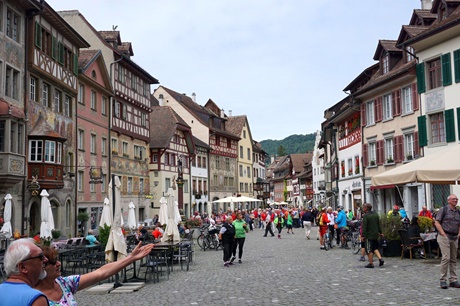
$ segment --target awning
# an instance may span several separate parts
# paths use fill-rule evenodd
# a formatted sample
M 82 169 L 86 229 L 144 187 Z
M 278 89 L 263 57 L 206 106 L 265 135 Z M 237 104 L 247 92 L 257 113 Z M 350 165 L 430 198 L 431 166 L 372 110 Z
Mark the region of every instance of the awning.
M 373 186 L 370 186 L 370 190 L 383 189 L 394 188 L 397 186 L 393 184 L 388 184 L 390 185 Z

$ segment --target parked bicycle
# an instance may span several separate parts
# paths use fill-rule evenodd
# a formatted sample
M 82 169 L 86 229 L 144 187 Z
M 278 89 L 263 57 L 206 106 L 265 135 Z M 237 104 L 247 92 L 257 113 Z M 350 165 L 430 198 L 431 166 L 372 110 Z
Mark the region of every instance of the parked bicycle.
M 197 238 L 197 243 L 204 252 L 207 248 L 211 249 L 215 249 L 217 251 L 221 245 L 218 238 L 218 234 L 219 230 L 215 228 L 210 229 L 210 224 L 205 224 L 199 228 L 200 232 L 200 234 Z
M 324 250 L 332 249 L 333 247 L 332 243 L 332 239 L 331 234 L 329 229 L 328 228 L 324 236 Z
M 348 221 L 347 224 L 348 230 L 343 233 L 343 234 L 345 238 L 345 246 L 351 247 L 350 248 L 353 254 L 358 254 L 361 249 L 361 237 L 359 231 L 361 224 L 362 220 L 355 220 L 351 221 Z

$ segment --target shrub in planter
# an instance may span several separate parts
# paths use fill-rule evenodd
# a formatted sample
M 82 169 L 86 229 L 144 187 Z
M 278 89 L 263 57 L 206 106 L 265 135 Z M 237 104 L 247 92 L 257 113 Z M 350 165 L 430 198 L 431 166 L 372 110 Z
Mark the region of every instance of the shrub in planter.
M 383 255 L 387 257 L 397 256 L 401 256 L 401 243 L 399 234 L 398 230 L 403 229 L 402 219 L 398 216 L 392 215 L 388 215 L 380 214 L 380 225 L 384 238 L 387 242 L 387 247 L 383 249 Z
M 58 239 L 61 235 L 61 231 L 57 230 L 52 230 L 51 235 L 52 233 L 52 238 L 54 239 Z
M 434 225 L 434 221 L 431 218 L 423 216 L 419 216 L 418 219 L 418 223 L 420 227 L 420 232 L 423 233 L 431 231 Z

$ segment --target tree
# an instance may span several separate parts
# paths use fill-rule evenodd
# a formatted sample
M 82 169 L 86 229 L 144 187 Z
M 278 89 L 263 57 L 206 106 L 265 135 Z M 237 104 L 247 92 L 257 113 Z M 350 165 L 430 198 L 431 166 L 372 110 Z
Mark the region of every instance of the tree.
M 285 156 L 286 154 L 286 153 L 285 149 L 283 145 L 281 145 L 278 147 L 277 154 L 279 156 Z

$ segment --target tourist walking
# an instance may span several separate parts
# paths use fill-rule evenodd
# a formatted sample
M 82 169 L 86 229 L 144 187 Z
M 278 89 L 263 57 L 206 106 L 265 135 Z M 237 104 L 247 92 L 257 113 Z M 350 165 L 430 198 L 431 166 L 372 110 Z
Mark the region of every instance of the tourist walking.
M 311 228 L 313 219 L 313 215 L 310 208 L 307 208 L 303 213 L 301 218 L 303 226 L 305 230 L 305 234 L 307 239 L 310 239 Z
M 222 242 L 223 250 L 223 256 L 224 266 L 227 267 L 229 266 L 231 259 L 233 248 L 235 233 L 235 229 L 232 223 L 233 223 L 233 219 L 231 216 L 227 216 L 226 221 L 222 226 L 219 234 L 219 238 Z
M 440 286 L 443 290 L 448 288 L 447 281 L 448 279 L 450 287 L 460 288 L 460 285 L 457 279 L 456 264 L 457 266 L 458 240 L 460 236 L 459 234 L 460 220 L 460 213 L 456 208 L 458 201 L 458 197 L 452 193 L 447 199 L 448 205 L 447 205 L 440 209 L 436 215 L 435 226 L 438 231 L 437 241 L 441 250 L 442 255 L 440 271 Z M 451 275 L 448 277 L 448 272 Z
M 378 214 L 372 211 L 372 205 L 366 202 L 363 206 L 363 211 L 365 214 L 363 218 L 362 229 L 362 236 L 364 237 L 366 245 L 366 252 L 368 255 L 369 264 L 364 267 L 369 268 L 374 268 L 373 259 L 374 254 L 378 257 L 379 261 L 379 266 L 383 266 L 384 262 L 378 249 L 379 245 L 379 239 L 382 234 L 380 226 L 379 218 Z
M 280 211 L 277 215 L 274 220 L 275 227 L 277 228 L 278 234 L 278 238 L 281 239 L 281 235 L 282 229 L 284 225 L 284 215 L 282 211 Z
M 345 240 L 345 236 L 344 234 L 347 229 L 347 219 L 343 206 L 339 205 L 338 208 L 338 212 L 336 220 L 337 227 L 336 231 L 337 237 L 337 245 L 341 244 L 340 245 L 341 248 L 348 248 L 346 245 Z
M 264 237 L 268 237 L 267 236 L 268 231 L 271 235 L 273 238 L 274 234 L 272 228 L 272 222 L 271 220 L 272 216 L 271 216 L 273 213 L 269 211 L 268 210 L 267 215 L 265 221 L 265 233 Z
M 238 263 L 242 263 L 243 248 L 245 241 L 247 231 L 248 233 L 248 228 L 247 223 L 246 221 L 242 219 L 242 214 L 238 212 L 237 216 L 237 220 L 233 221 L 233 225 L 235 229 L 235 240 L 233 246 L 232 257 L 230 261 L 230 263 L 234 263 L 233 262 L 236 258 L 236 251 L 238 247 Z
M 319 236 L 320 248 L 323 249 L 325 248 L 324 243 L 324 236 L 326 233 L 328 229 L 328 225 L 327 225 L 329 221 L 326 211 L 326 207 L 323 207 L 319 213 L 318 220 L 318 230 Z
M 293 229 L 293 221 L 294 223 L 293 219 L 292 214 L 290 211 L 287 215 L 287 223 L 286 221 L 287 227 L 287 231 L 288 235 L 289 233 L 294 234 Z

